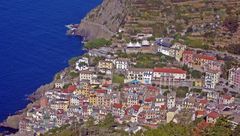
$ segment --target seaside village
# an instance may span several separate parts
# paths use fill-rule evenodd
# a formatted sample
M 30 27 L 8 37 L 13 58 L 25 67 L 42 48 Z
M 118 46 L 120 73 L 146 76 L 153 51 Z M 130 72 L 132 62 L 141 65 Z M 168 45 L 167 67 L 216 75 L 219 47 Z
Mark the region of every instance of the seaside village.
M 213 52 L 189 48 L 185 45 L 177 42 L 173 43 L 173 38 L 166 37 L 147 40 L 153 35 L 149 34 L 138 34 L 132 37 L 134 40 L 123 43 L 119 42 L 103 47 L 90 49 L 82 56 L 77 58 L 71 66 L 69 72 L 63 71 L 59 73 L 54 81 L 54 88 L 46 91 L 38 102 L 34 104 L 32 108 L 28 110 L 25 117 L 21 119 L 19 126 L 19 133 L 29 134 L 33 133 L 38 134 L 42 134 L 56 127 L 60 127 L 66 124 L 72 124 L 75 122 L 86 122 L 89 118 L 93 118 L 96 124 L 105 118 L 107 114 L 112 114 L 116 122 L 120 124 L 128 124 L 120 129 L 130 133 L 135 133 L 142 129 L 146 126 L 151 128 L 155 128 L 160 124 L 172 122 L 178 123 L 183 122 L 191 122 L 199 118 L 203 118 L 205 124 L 214 124 L 219 117 L 230 117 L 232 125 L 235 126 L 240 122 L 240 106 L 238 101 L 240 88 L 240 67 L 233 67 L 226 69 L 227 61 L 223 61 L 229 56 L 225 54 L 218 54 Z

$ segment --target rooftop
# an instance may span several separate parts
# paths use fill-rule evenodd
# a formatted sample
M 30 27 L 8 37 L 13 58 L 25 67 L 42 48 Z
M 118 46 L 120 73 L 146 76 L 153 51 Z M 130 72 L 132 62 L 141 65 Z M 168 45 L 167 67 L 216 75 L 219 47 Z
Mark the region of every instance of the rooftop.
M 153 72 L 166 73 L 173 73 L 182 74 L 186 74 L 187 72 L 181 69 L 175 68 L 154 68 Z

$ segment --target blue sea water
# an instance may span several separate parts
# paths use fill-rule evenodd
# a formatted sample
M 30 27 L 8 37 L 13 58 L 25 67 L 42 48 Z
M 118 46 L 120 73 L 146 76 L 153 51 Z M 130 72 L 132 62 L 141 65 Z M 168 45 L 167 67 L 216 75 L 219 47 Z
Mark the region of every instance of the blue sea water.
M 30 94 L 36 90 L 39 86 L 51 82 L 55 73 L 61 70 L 68 65 L 68 60 L 73 57 L 81 55 L 83 52 L 82 50 L 81 39 L 76 37 L 69 37 L 65 35 L 66 30 L 65 25 L 72 23 L 79 23 L 82 18 L 92 9 L 102 2 L 102 0 L 0 0 L 0 121 L 3 121 L 8 115 L 13 114 L 17 111 L 25 107 L 28 102 L 26 99 L 26 95 Z

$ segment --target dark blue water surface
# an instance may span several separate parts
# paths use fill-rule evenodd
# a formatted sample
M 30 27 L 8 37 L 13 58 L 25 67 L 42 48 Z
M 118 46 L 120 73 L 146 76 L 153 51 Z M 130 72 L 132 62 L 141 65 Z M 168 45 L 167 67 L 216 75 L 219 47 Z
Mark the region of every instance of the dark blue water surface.
M 72 23 L 79 23 L 82 18 L 93 8 L 100 4 L 102 0 L 0 0 L 0 121 L 4 120 L 9 114 L 13 114 L 17 111 L 25 107 L 27 103 L 26 99 L 26 95 L 32 93 L 41 85 L 48 83 L 52 80 L 55 73 L 67 66 L 68 60 L 72 57 L 83 54 L 81 42 L 81 39 L 74 37 L 69 37 L 65 35 L 66 30 L 65 25 Z

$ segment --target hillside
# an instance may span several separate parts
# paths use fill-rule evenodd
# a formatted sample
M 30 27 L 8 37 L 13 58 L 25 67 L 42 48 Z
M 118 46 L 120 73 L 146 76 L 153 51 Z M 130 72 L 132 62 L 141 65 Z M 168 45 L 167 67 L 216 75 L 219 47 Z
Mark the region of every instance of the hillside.
M 79 35 L 83 36 L 87 39 L 102 38 L 110 39 L 118 30 L 119 26 L 122 24 L 127 12 L 127 0 L 104 0 L 103 3 L 96 8 L 91 11 L 81 22 L 77 30 L 77 35 Z
M 138 33 L 153 33 L 155 37 L 175 37 L 175 41 L 184 41 L 188 45 L 199 48 L 205 48 L 210 49 L 227 50 L 232 53 L 239 54 L 240 40 L 240 30 L 239 26 L 240 22 L 240 1 L 238 0 L 172 0 L 132 0 L 130 6 L 130 11 L 126 17 L 126 23 L 122 26 L 125 30 L 124 37 L 128 38 L 137 34 Z

